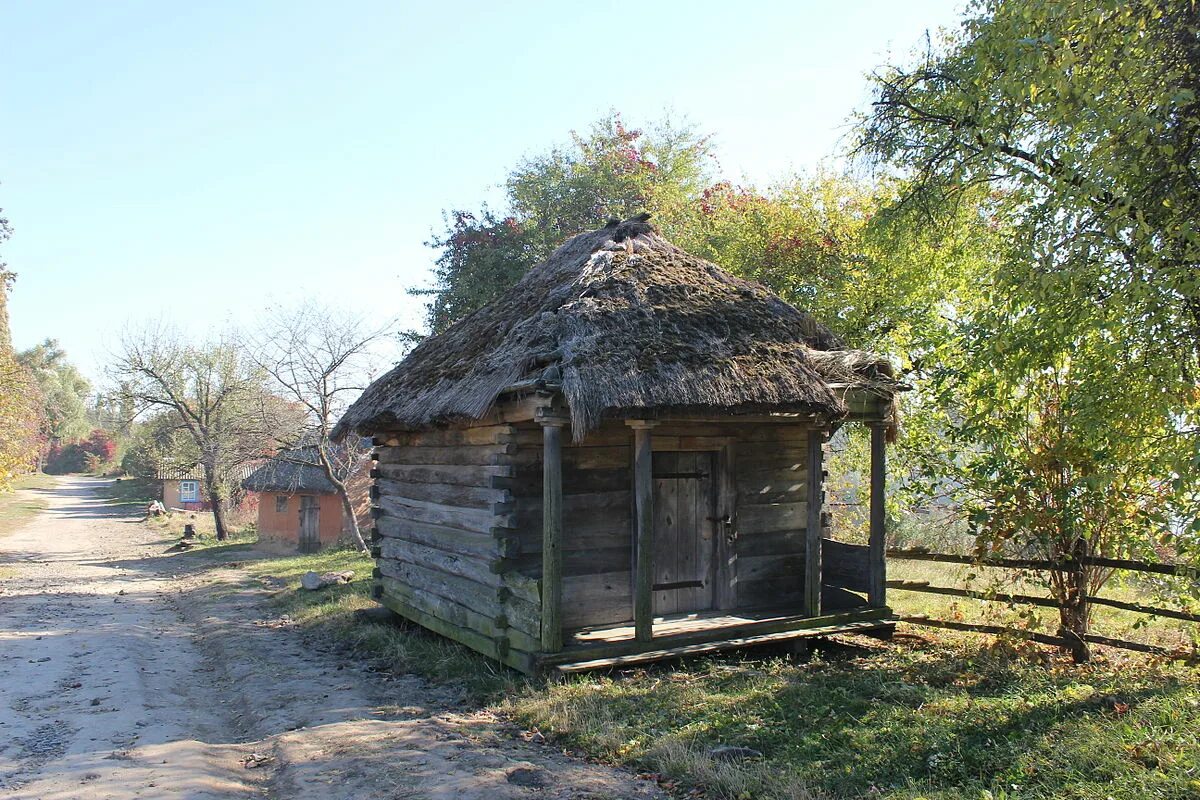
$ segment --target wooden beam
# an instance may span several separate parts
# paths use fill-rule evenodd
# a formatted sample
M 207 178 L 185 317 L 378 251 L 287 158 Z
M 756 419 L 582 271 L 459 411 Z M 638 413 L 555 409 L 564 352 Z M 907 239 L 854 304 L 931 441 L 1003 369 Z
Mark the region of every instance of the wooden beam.
M 821 514 L 823 507 L 823 455 L 825 439 L 825 430 L 818 427 L 811 427 L 808 434 L 805 548 L 805 573 L 803 601 L 804 614 L 814 618 L 821 614 L 822 570 L 821 566 L 822 546 Z
M 635 440 L 634 449 L 635 538 L 636 546 L 634 604 L 635 640 L 648 643 L 653 637 L 653 612 L 652 591 L 654 570 L 653 561 L 653 482 L 651 429 L 657 422 L 644 420 L 627 420 L 626 424 L 633 428 Z
M 873 422 L 870 426 L 870 490 L 868 560 L 868 605 L 878 608 L 886 606 L 886 488 L 886 425 Z
M 563 524 L 562 463 L 562 430 L 568 421 L 564 416 L 547 413 L 545 409 L 538 409 L 537 422 L 542 425 L 543 437 L 543 515 L 541 605 L 541 646 L 544 653 L 560 652 L 563 643 L 562 622 Z

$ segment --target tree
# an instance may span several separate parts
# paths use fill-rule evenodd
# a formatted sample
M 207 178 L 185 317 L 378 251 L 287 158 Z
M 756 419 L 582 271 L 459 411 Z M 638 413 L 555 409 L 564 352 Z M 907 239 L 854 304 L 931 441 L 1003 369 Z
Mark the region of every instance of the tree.
M 1200 72 L 1197 6 L 1187 2 L 990 1 L 974 4 L 960 31 L 947 37 L 912 67 L 892 67 L 876 76 L 873 111 L 862 121 L 860 154 L 900 173 L 908 185 L 882 215 L 910 231 L 960 215 L 962 198 L 986 191 L 985 214 L 1010 234 L 968 305 L 959 308 L 952 333 L 930 352 L 930 391 L 945 408 L 951 447 L 941 465 L 960 477 L 981 551 L 1008 548 L 1063 559 L 1079 555 L 1148 555 L 1161 548 L 1196 557 L 1200 395 L 1195 391 L 1200 341 L 1200 239 L 1194 223 L 1200 208 L 1200 113 L 1196 93 Z M 1087 596 L 1109 577 L 1104 570 L 1054 570 L 1043 576 L 1063 608 L 1059 623 L 1080 642 L 1075 655 L 1086 659 Z
M 672 221 L 686 216 L 710 179 L 711 145 L 688 126 L 676 127 L 667 120 L 648 130 L 630 129 L 615 112 L 595 123 L 587 134 L 571 133 L 571 144 L 522 161 L 506 178 L 506 211 L 498 213 L 486 208 L 478 215 L 460 209 L 447 215 L 447 229 L 427 244 L 440 252 L 436 264 L 434 288 L 413 290 L 413 294 L 432 298 L 426 308 L 429 332 L 437 333 L 500 295 L 569 236 L 602 226 L 608 218 L 627 218 L 647 210 L 654 214 L 656 223 L 670 228 Z
M 92 385 L 67 359 L 66 353 L 55 339 L 46 339 L 41 343 L 19 353 L 18 359 L 38 381 L 43 404 L 44 435 L 51 445 L 84 437 L 92 428 L 88 413 L 87 400 Z
M 7 307 L 8 293 L 16 276 L 6 268 L 6 264 L 0 259 L 0 489 L 6 488 L 15 475 L 33 468 L 38 454 L 42 449 L 42 408 L 40 391 L 34 378 L 26 367 L 17 360 L 12 348 Z M 11 236 L 11 227 L 0 209 L 0 244 Z
M 354 540 L 363 552 L 367 547 L 359 529 L 347 482 L 369 457 L 369 449 L 352 438 L 338 445 L 330 441 L 330 432 L 349 404 L 369 384 L 380 361 L 377 345 L 382 343 L 392 323 L 370 328 L 359 315 L 309 303 L 293 309 L 273 308 L 265 315 L 256 340 L 253 358 L 258 366 L 273 378 L 275 387 L 283 398 L 304 410 L 307 424 L 301 435 L 280 441 L 284 448 L 293 449 L 303 445 L 313 445 L 318 462 L 326 477 L 336 488 Z
M 109 372 L 126 399 L 140 412 L 155 410 L 172 413 L 190 438 L 201 466 L 219 541 L 228 537 L 224 508 L 236 481 L 238 468 L 267 456 L 274 442 L 286 438 L 302 424 L 302 418 L 295 408 L 281 402 L 266 389 L 267 376 L 230 337 L 191 345 L 172 330 L 160 325 L 125 333 Z

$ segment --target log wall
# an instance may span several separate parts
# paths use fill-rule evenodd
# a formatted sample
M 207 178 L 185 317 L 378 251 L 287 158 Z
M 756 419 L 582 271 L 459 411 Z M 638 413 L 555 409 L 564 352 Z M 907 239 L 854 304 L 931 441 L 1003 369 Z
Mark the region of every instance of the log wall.
M 563 626 L 569 629 L 632 619 L 632 509 L 631 486 L 632 434 L 621 422 L 607 423 L 581 443 L 573 443 L 568 427 L 563 433 Z M 515 526 L 519 552 L 517 562 L 519 574 L 531 581 L 541 578 L 542 520 L 542 430 L 534 422 L 516 425 L 513 488 Z
M 806 516 L 807 448 L 807 427 L 798 425 L 759 425 L 740 429 L 735 467 L 736 503 L 737 606 L 743 608 L 800 604 L 803 596 Z
M 512 487 L 517 433 L 512 425 L 486 425 L 388 436 L 376 449 L 376 464 L 372 473 L 373 552 L 377 560 L 378 593 L 383 604 L 420 624 L 518 668 L 531 669 L 533 654 L 539 651 L 540 604 L 537 584 L 512 573 L 518 552 Z

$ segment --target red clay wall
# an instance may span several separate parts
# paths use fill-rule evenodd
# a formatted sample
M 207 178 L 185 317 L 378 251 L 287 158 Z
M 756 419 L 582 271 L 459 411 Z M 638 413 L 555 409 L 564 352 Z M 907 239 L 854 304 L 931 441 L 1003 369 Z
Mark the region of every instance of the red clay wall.
M 299 543 L 299 523 L 300 495 L 290 495 L 264 492 L 259 496 L 258 509 L 258 529 L 260 537 L 264 538 Z M 319 536 L 322 546 L 333 544 L 338 541 L 341 535 L 343 514 L 339 497 L 334 494 L 316 495 L 319 499 Z M 279 496 L 286 497 L 286 509 L 282 512 L 276 512 L 277 500 Z

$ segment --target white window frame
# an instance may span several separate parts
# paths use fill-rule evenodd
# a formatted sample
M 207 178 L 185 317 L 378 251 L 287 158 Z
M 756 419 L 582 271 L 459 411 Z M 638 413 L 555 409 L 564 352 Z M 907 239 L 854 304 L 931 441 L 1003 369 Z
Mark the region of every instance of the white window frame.
M 198 502 L 200 498 L 199 491 L 199 480 L 181 480 L 179 483 L 179 490 L 180 502 Z

